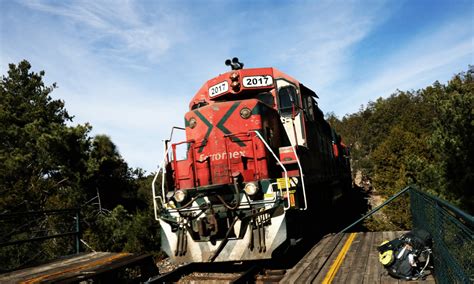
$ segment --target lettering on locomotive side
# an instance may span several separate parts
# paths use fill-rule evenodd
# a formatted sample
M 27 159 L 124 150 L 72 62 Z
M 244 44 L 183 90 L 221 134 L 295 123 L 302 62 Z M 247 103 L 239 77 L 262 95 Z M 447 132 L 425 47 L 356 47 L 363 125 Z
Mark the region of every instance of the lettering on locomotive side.
M 245 151 L 235 151 L 226 153 L 228 152 L 217 153 L 209 155 L 202 154 L 199 156 L 199 160 L 202 161 L 206 160 L 209 157 L 211 161 L 216 161 L 228 158 L 231 159 L 235 159 L 240 157 L 241 156 L 245 156 Z

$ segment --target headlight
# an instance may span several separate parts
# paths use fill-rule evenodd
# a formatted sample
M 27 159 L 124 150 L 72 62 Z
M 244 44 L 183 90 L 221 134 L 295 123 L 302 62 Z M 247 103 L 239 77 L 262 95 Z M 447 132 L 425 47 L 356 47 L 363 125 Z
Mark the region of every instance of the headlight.
M 258 190 L 258 186 L 254 183 L 247 183 L 244 188 L 244 190 L 247 194 L 251 196 L 255 194 Z
M 230 76 L 231 81 L 237 81 L 239 77 L 239 73 L 237 72 L 232 72 Z
M 181 202 L 185 200 L 186 196 L 186 192 L 182 190 L 177 190 L 179 191 L 176 191 L 174 195 L 174 199 L 178 202 Z
M 195 128 L 195 127 L 197 123 L 196 119 L 195 118 L 191 118 L 189 121 L 189 126 L 191 129 Z

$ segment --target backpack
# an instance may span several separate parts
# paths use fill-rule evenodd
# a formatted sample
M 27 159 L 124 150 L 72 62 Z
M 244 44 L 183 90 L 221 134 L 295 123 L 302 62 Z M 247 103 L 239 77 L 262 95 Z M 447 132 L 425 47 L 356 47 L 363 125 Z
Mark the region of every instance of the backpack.
M 397 278 L 407 279 L 407 280 L 420 277 L 420 272 L 422 273 L 425 267 L 420 271 L 417 261 L 420 253 L 427 248 L 431 246 L 431 237 L 429 233 L 424 230 L 419 229 L 415 229 L 391 241 L 385 241 L 378 247 L 380 263 L 385 267 L 390 275 Z

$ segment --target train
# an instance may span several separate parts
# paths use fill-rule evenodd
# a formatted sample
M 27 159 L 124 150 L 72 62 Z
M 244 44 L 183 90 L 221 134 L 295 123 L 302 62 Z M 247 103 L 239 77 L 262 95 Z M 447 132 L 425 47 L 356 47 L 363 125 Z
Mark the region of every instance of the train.
M 207 81 L 197 92 L 189 103 L 189 110 L 184 116 L 185 127 L 173 127 L 169 138 L 164 141 L 164 155 L 152 183 L 152 190 L 155 218 L 161 226 L 161 248 L 175 263 L 192 262 L 215 262 L 257 260 L 268 259 L 315 232 L 318 226 L 317 220 L 324 218 L 334 210 L 334 204 L 351 188 L 350 151 L 341 138 L 325 119 L 317 101 L 317 94 L 294 78 L 272 67 L 258 68 L 247 68 L 236 58 L 225 61 L 231 70 Z M 185 131 L 185 141 L 172 141 L 175 131 Z

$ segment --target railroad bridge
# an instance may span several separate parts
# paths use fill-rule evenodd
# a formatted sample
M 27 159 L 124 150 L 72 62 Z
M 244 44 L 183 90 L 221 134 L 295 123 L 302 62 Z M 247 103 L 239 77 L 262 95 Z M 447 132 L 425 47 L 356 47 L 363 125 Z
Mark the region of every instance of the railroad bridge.
M 410 197 L 410 205 L 413 227 L 423 229 L 429 232 L 433 239 L 433 271 L 424 279 L 417 281 L 429 283 L 474 283 L 474 272 L 473 217 L 444 201 L 438 198 L 422 192 L 413 187 L 407 187 L 361 218 L 338 234 L 327 236 L 318 242 L 297 265 L 287 272 L 281 282 L 288 283 L 379 283 L 397 283 L 403 280 L 396 280 L 389 275 L 379 262 L 377 247 L 385 240 L 392 240 L 406 232 L 358 232 L 346 233 L 353 225 L 363 220 L 403 194 L 408 193 Z
M 407 187 L 340 232 L 325 236 L 292 267 L 281 273 L 271 273 L 265 277 L 260 269 L 260 275 L 256 276 L 256 268 L 247 265 L 242 273 L 235 274 L 229 278 L 221 277 L 224 282 L 248 282 L 313 283 L 398 283 L 403 281 L 390 277 L 378 260 L 377 248 L 383 240 L 391 240 L 405 232 L 350 232 L 354 226 L 395 199 L 408 193 L 410 197 L 410 206 L 414 228 L 420 228 L 429 232 L 433 239 L 433 269 L 428 276 L 411 283 L 474 283 L 473 242 L 474 221 L 472 216 L 463 212 L 445 201 L 420 191 L 413 187 Z M 124 253 L 82 253 L 38 266 L 10 272 L 0 275 L 0 283 L 78 282 L 90 279 L 100 282 L 120 281 L 120 276 L 135 277 L 133 280 L 152 283 L 176 281 L 180 270 L 192 269 L 193 265 L 186 266 L 164 275 L 159 275 L 150 255 L 135 255 Z M 0 247 L 17 243 L 24 240 L 1 242 Z M 74 235 L 74 231 L 64 235 Z M 213 265 L 219 270 L 221 265 Z M 0 220 L 4 218 L 9 216 L 0 216 Z

